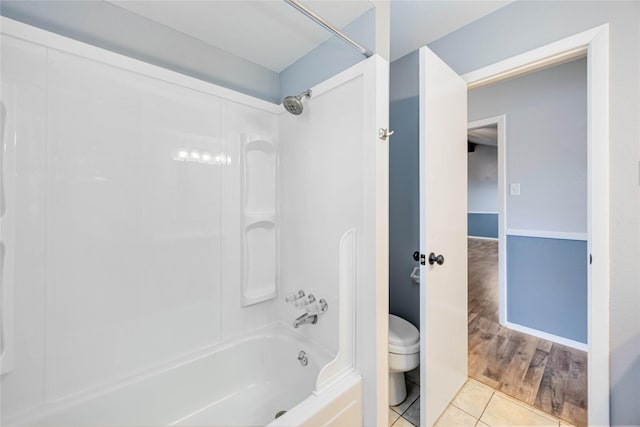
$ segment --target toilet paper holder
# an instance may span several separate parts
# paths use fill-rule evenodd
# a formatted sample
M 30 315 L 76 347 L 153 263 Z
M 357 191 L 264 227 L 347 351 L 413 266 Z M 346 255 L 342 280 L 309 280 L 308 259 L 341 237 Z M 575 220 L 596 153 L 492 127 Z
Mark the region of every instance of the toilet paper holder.
M 419 285 L 420 283 L 420 267 L 418 266 L 414 266 L 411 272 L 410 277 L 411 279 L 414 283 Z

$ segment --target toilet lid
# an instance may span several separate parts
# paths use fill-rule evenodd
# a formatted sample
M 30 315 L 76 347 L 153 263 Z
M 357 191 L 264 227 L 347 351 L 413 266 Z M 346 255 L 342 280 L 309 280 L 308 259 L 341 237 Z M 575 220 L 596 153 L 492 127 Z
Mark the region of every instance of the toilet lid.
M 418 329 L 406 320 L 391 314 L 389 316 L 389 352 L 399 354 L 410 354 L 419 352 L 420 342 L 420 338 Z

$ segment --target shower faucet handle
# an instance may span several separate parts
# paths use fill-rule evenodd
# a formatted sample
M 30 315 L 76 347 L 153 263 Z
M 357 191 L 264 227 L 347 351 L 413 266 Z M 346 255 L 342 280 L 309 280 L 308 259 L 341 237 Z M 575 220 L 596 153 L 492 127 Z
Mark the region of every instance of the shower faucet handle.
M 288 303 L 294 303 L 294 302 L 299 300 L 305 296 L 305 292 L 302 290 L 300 290 L 296 292 L 285 297 L 285 302 Z
M 302 298 L 298 300 L 293 305 L 297 308 L 303 308 L 316 301 L 315 297 L 313 294 L 309 294 L 306 298 Z
M 325 299 L 320 299 L 318 303 L 316 303 L 309 305 L 306 309 L 306 314 L 311 315 L 309 316 L 315 315 L 319 315 L 327 311 L 328 309 L 328 304 Z

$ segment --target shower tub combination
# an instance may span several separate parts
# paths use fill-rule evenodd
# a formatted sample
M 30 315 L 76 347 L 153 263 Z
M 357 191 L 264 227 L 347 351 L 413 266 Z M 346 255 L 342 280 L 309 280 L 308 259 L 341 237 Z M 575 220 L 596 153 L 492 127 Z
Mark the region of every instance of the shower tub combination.
M 346 415 L 357 422 L 360 418 L 360 377 L 356 373 L 346 377 L 337 389 L 340 395 L 327 398 L 312 395 L 322 366 L 331 362 L 330 354 L 282 325 L 275 325 L 255 332 L 252 336 L 245 337 L 211 350 L 200 356 L 141 378 L 96 396 L 90 396 L 67 407 L 56 408 L 55 412 L 27 421 L 31 425 L 74 426 L 113 425 L 242 426 L 273 426 L 304 425 L 320 417 L 334 417 L 336 413 L 324 414 L 321 409 L 328 404 L 340 404 L 350 411 Z M 301 405 L 304 409 L 293 417 L 285 413 L 303 400 L 309 395 Z M 305 352 L 305 364 L 295 358 L 301 350 Z
M 355 314 L 355 298 L 369 304 L 375 279 L 374 222 L 365 208 L 373 205 L 375 191 L 366 176 L 375 176 L 375 97 L 382 60 L 374 56 L 316 86 L 298 98 L 301 115 L 293 115 L 276 105 L 2 18 L 2 195 L 3 276 L 2 281 L 2 425 L 76 426 L 163 425 L 258 426 L 362 425 L 365 396 L 361 376 L 369 374 L 356 357 L 355 324 L 373 313 Z M 286 303 L 285 297 L 302 290 L 310 305 Z M 326 310 L 318 312 L 310 293 L 323 300 Z M 316 315 L 316 322 L 297 321 L 307 314 Z M 349 101 L 353 109 L 335 108 Z M 374 352 L 373 343 L 360 354 Z

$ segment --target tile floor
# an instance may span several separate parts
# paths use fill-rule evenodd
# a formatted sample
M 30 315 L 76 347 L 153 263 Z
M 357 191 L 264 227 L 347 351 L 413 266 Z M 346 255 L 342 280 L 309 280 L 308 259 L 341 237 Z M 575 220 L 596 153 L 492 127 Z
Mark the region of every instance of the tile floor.
M 570 427 L 570 425 L 539 410 L 516 400 L 479 382 L 469 378 L 436 423 L 434 427 L 484 427 L 488 426 L 495 427 L 538 426 Z M 389 409 L 389 426 L 398 427 L 410 427 L 419 426 L 420 411 L 419 400 L 419 368 L 406 374 L 406 379 L 408 394 L 404 402 Z

